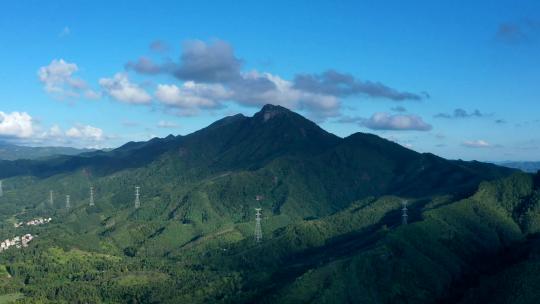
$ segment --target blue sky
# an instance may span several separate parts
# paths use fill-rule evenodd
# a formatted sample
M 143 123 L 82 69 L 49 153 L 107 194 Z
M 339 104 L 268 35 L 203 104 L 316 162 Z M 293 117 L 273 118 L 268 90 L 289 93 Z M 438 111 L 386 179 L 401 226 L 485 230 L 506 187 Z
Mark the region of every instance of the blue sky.
M 2 3 L 0 17 L 0 139 L 27 145 L 68 145 L 80 147 L 114 147 L 131 140 L 146 140 L 154 136 L 191 133 L 224 116 L 240 112 L 250 116 L 266 103 L 282 104 L 316 121 L 324 128 L 340 136 L 361 132 L 375 133 L 421 152 L 431 152 L 451 159 L 506 160 L 540 160 L 540 22 L 540 2 L 536 1 L 295 1 L 208 1 L 54 1 L 14 1 Z

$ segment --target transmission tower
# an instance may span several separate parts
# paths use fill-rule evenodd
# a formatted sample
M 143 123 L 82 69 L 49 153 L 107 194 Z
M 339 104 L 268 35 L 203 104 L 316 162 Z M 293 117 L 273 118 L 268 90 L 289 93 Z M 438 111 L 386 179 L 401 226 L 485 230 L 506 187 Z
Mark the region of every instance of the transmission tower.
M 407 225 L 408 223 L 408 216 L 407 211 L 408 213 L 407 203 L 409 203 L 405 200 L 403 201 L 402 202 L 402 223 L 403 225 Z
M 70 209 L 71 205 L 70 204 L 70 195 L 66 195 L 66 209 Z
M 89 204 L 90 206 L 94 206 L 95 205 L 94 202 L 94 187 L 92 187 L 94 186 L 90 187 L 90 200 Z
M 2 182 L 0 179 L 0 197 L 4 196 L 3 195 L 3 191 Z
M 54 206 L 54 203 L 53 192 L 51 189 L 49 192 L 49 200 L 50 206 Z
M 135 188 L 135 209 L 138 209 L 140 206 L 140 194 L 139 192 L 140 188 L 141 187 L 137 186 Z
M 255 208 L 256 214 L 255 236 L 255 241 L 258 243 L 262 241 L 262 237 L 261 220 L 261 208 Z

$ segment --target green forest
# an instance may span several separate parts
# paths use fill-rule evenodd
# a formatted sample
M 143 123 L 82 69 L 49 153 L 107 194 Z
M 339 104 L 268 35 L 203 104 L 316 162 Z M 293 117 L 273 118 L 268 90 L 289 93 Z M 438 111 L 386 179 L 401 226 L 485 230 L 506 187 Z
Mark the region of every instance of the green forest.
M 421 154 L 374 135 L 359 132 L 343 139 L 330 134 L 302 116 L 278 106 L 266 106 L 251 118 L 240 115 L 227 117 L 191 135 L 151 139 L 147 142 L 132 142 L 111 151 L 93 151 L 78 155 L 32 160 L 0 161 L 3 194 L 0 198 L 0 240 L 29 233 L 35 236 L 28 246 L 0 251 L 0 303 L 532 303 L 540 297 L 540 237 L 540 174 L 524 173 L 486 163 L 447 160 L 428 153 Z M 255 208 L 262 208 L 262 242 L 254 241 Z M 41 225 L 14 227 L 16 223 L 28 221 L 40 217 L 50 217 L 52 222 Z M 140 187 L 140 208 L 134 207 L 136 186 Z M 403 223 L 403 201 L 407 202 L 408 223 Z M 95 206 L 90 206 L 90 187 L 94 188 Z M 70 208 L 66 208 L 66 195 L 70 196 Z

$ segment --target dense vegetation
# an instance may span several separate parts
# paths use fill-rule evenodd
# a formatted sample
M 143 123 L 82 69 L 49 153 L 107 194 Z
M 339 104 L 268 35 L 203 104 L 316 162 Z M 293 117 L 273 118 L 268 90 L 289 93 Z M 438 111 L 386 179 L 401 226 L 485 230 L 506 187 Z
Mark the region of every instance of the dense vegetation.
M 75 155 L 87 152 L 94 151 L 91 149 L 79 149 L 68 147 L 33 147 L 21 146 L 8 143 L 0 141 L 0 160 L 6 160 L 29 159 L 41 159 L 55 156 L 60 155 Z
M 448 161 L 430 154 L 420 154 L 373 135 L 358 133 L 342 139 L 326 132 L 310 121 L 281 107 L 266 106 L 253 117 L 231 116 L 193 134 L 128 144 L 109 152 L 95 152 L 46 160 L 0 162 L 0 175 L 4 180 L 4 196 L 0 198 L 1 239 L 29 232 L 38 236 L 28 248 L 12 249 L 0 253 L 0 294 L 23 303 L 201 303 L 205 302 L 244 303 L 354 302 L 369 303 L 419 303 L 492 301 L 488 290 L 509 276 L 521 280 L 534 280 L 534 272 L 521 272 L 520 268 L 536 265 L 535 236 L 540 230 L 540 184 L 538 176 L 516 173 L 511 170 L 477 162 Z M 253 242 L 254 207 L 263 207 L 263 243 Z M 44 226 L 13 228 L 14 221 L 30 219 L 37 216 L 51 216 L 54 221 Z M 133 209 L 133 187 L 142 186 L 142 208 Z M 401 202 L 409 199 L 409 225 L 401 225 Z M 96 188 L 96 206 L 88 206 L 89 186 Z M 516 284 L 514 289 L 527 288 L 523 301 L 536 297 L 535 290 Z M 66 210 L 64 200 L 66 194 L 71 195 L 72 209 Z M 521 254 L 509 255 L 508 248 L 521 248 Z M 50 189 L 55 193 L 53 205 L 47 200 Z M 493 267 L 503 262 L 505 267 L 493 272 Z M 515 300 L 510 293 L 505 303 Z

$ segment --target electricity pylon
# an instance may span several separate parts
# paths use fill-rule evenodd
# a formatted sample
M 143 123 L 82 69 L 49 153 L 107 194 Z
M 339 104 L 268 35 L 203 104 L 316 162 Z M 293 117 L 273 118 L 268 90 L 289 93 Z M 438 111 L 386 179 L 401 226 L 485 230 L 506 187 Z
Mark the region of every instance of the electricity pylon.
M 137 186 L 135 188 L 135 209 L 138 209 L 140 206 L 140 194 L 139 192 L 140 188 L 141 187 Z
M 92 185 L 90 188 L 90 200 L 89 204 L 90 206 L 94 206 L 95 205 L 94 200 L 94 188 Z
M 408 216 L 407 211 L 408 213 L 407 203 L 409 203 L 406 200 L 402 201 L 402 203 L 403 207 L 402 208 L 402 223 L 403 225 L 407 225 L 408 223 Z
M 258 243 L 262 241 L 262 237 L 261 220 L 261 212 L 262 208 L 255 208 L 256 214 L 255 236 L 255 241 Z

